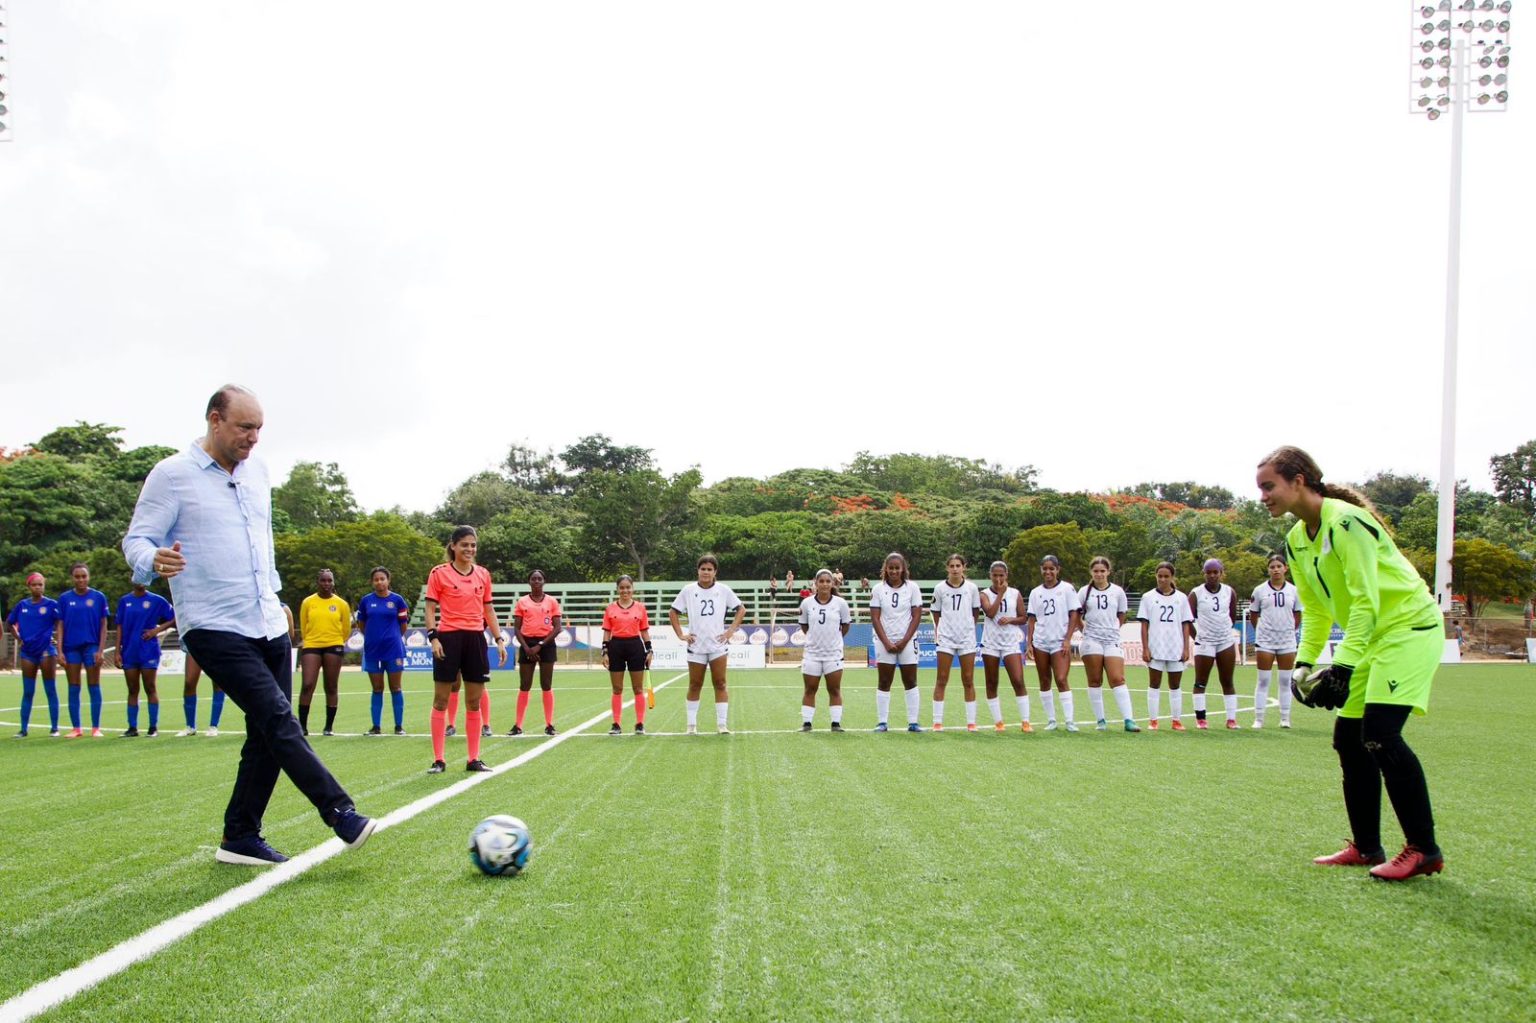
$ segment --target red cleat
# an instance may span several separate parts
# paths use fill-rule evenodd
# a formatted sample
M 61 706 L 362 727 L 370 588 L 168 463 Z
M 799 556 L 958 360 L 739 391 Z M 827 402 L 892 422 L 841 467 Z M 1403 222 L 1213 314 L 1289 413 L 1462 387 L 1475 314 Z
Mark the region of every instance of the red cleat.
M 1415 876 L 1439 873 L 1444 869 L 1444 860 L 1441 854 L 1429 854 L 1410 844 L 1404 846 L 1403 850 L 1389 862 L 1373 867 L 1370 872 L 1371 876 L 1377 879 L 1387 881 L 1404 881 Z
M 1180 719 L 1174 719 L 1171 723 L 1171 730 L 1181 732 L 1186 731 L 1186 727 Z
M 1313 863 L 1320 866 L 1375 866 L 1387 862 L 1383 851 L 1378 851 L 1369 855 L 1363 853 L 1352 840 L 1347 843 L 1345 848 L 1334 854 L 1314 858 Z
M 1226 722 L 1226 728 L 1229 730 L 1240 730 L 1241 727 L 1235 719 L 1228 719 Z
M 1197 719 L 1196 726 L 1199 730 L 1208 730 L 1208 724 L 1205 719 Z
M 1159 720 L 1156 718 L 1151 718 L 1149 724 L 1149 730 L 1154 731 L 1159 731 Z

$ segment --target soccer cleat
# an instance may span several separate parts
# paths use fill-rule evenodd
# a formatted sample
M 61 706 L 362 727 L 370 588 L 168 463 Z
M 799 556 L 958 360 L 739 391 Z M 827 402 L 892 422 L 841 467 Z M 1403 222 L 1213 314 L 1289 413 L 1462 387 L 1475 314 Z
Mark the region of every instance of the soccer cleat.
M 192 728 L 185 728 L 176 733 L 178 737 L 194 736 L 198 734 L 196 728 Z
M 22 729 L 13 735 L 12 738 L 17 739 L 22 739 L 27 737 L 28 733 L 26 729 Z
M 59 729 L 55 727 L 50 729 L 49 736 L 52 738 L 56 738 L 61 736 L 61 733 Z
M 1241 725 L 1234 719 L 1228 719 L 1226 722 L 1226 728 L 1229 730 L 1241 730 Z
M 483 725 L 481 731 L 481 738 L 491 738 L 494 734 L 490 726 L 486 725 Z
M 250 866 L 271 866 L 286 862 L 288 858 L 273 848 L 258 835 L 231 841 L 227 840 L 221 841 L 215 855 L 216 860 L 221 863 Z
M 480 759 L 475 759 L 467 762 L 466 767 L 466 772 L 477 773 L 488 773 L 492 770 Z
M 427 774 L 440 774 L 445 772 L 446 768 L 445 762 L 441 760 L 435 760 L 428 769 Z
M 995 732 L 1002 733 L 1007 729 L 1003 721 L 998 721 L 994 723 Z
M 634 728 L 634 734 L 641 735 L 645 734 L 643 722 L 637 722 Z
M 1106 720 L 1101 718 L 1096 721 L 1095 725 L 1095 729 L 1099 731 L 1107 731 L 1107 724 Z
M 610 735 L 615 736 L 623 734 L 623 729 L 619 723 L 615 722 L 612 725 L 608 733 Z
M 68 739 L 77 739 L 83 737 L 82 729 L 76 728 L 67 732 L 64 737 Z
M 394 730 L 394 735 L 398 736 L 402 736 L 406 734 L 403 726 L 399 726 L 397 725 Z
M 1289 730 L 1292 726 L 1290 721 L 1283 718 L 1279 726 L 1283 729 Z
M 1134 720 L 1128 718 L 1124 720 L 1124 730 L 1129 733 L 1136 733 L 1141 731 L 1140 727 L 1136 724 Z
M 1438 853 L 1430 854 L 1410 844 L 1404 846 L 1403 850 L 1389 862 L 1373 867 L 1370 871 L 1371 877 L 1385 881 L 1404 881 L 1415 876 L 1439 873 L 1444 869 L 1444 857 Z
M 1077 733 L 1079 729 L 1075 722 L 1069 720 L 1065 722 L 1065 731 L 1068 733 Z
M 686 735 L 694 735 L 698 734 L 697 728 L 696 724 L 691 724 L 686 727 Z
M 368 730 L 364 735 L 373 736 L 378 736 L 382 734 L 380 726 L 375 725 Z
M 1196 727 L 1200 730 L 1208 730 L 1208 723 L 1204 718 L 1196 720 Z
M 360 814 L 352 807 L 341 812 L 333 826 L 334 833 L 351 849 L 359 848 L 366 842 L 376 828 L 377 822 Z
M 105 733 L 98 727 L 93 727 L 91 731 L 91 738 L 103 738 Z
M 132 727 L 121 733 L 120 737 L 123 738 L 139 737 L 140 734 L 136 727 Z
M 845 731 L 841 723 L 839 722 L 832 722 L 830 729 L 833 732 L 841 733 Z
M 943 730 L 943 722 L 935 722 L 932 726 L 932 731 L 939 732 Z
M 1032 733 L 1034 729 L 1031 723 L 1027 720 L 1021 722 L 1020 727 L 1021 731 L 1025 733 Z
M 307 727 L 301 725 L 301 736 L 308 737 L 310 733 Z
M 519 725 L 514 725 L 507 734 L 513 737 L 523 735 L 523 728 Z
M 800 730 L 802 732 L 811 732 L 813 729 L 812 723 L 808 721 L 802 723 Z
M 1312 862 L 1319 866 L 1376 866 L 1386 862 L 1384 850 L 1380 849 L 1368 854 L 1361 851 L 1351 839 L 1340 852 L 1329 855 L 1316 857 Z
M 1046 724 L 1044 730 L 1047 731 L 1054 731 L 1058 729 L 1059 725 L 1057 719 L 1049 719 Z
M 1262 730 L 1264 727 L 1264 720 L 1256 718 L 1255 719 L 1250 727 L 1254 730 Z
M 968 733 L 974 733 L 978 731 L 978 727 L 976 723 L 972 722 L 967 724 L 966 729 Z
M 717 727 L 717 734 L 722 735 L 728 735 L 732 734 L 730 729 L 726 726 L 722 725 Z
M 334 736 L 334 732 L 331 728 L 327 728 L 322 731 L 322 735 L 327 737 Z
M 454 737 L 457 733 L 456 726 L 450 724 L 445 727 L 445 737 Z
M 1160 726 L 1159 719 L 1155 718 L 1149 719 L 1149 725 L 1148 727 L 1150 731 L 1158 731 Z
M 158 736 L 158 726 L 151 726 L 148 730 L 146 734 L 147 737 L 154 737 Z
M 1187 730 L 1181 719 L 1174 719 L 1171 723 L 1171 727 L 1173 731 L 1183 732 Z
M 919 723 L 913 722 L 907 726 L 907 731 L 910 733 L 921 733 L 923 730 Z
M 220 734 L 218 727 L 209 727 L 204 734 L 208 737 L 216 737 Z
M 557 734 L 554 724 L 547 724 L 544 730 L 544 734 L 547 736 L 553 736 Z
M 888 732 L 888 723 L 881 720 L 875 727 L 874 731 L 878 733 L 883 733 Z

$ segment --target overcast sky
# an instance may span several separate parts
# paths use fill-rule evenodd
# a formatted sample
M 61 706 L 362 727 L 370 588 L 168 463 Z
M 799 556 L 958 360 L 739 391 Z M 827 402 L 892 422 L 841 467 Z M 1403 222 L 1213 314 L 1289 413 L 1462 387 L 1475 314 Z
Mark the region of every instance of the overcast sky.
M 845 463 L 858 451 L 945 453 L 1037 467 L 1045 487 L 1100 490 L 1148 479 L 1194 479 L 1251 496 L 1253 463 L 1279 442 L 1307 446 L 1333 479 L 1360 479 L 1380 469 L 1438 475 L 1450 123 L 1409 116 L 1409 9 L 1399 0 L 1333 6 L 1098 4 L 854 2 L 295 2 L 6 0 L 11 141 L 0 149 L 0 445 L 17 446 L 74 419 L 123 425 L 128 444 L 182 444 L 198 433 L 207 393 L 228 379 L 254 387 L 268 413 L 261 448 L 280 479 L 297 459 L 339 462 L 365 507 L 431 508 L 466 475 L 499 462 L 510 442 L 557 449 L 592 431 L 653 449 L 667 472 L 698 464 L 707 480 Z M 1536 436 L 1536 82 L 1515 48 L 1509 113 L 1469 117 L 1466 126 L 1458 474 L 1486 488 L 1489 458 Z

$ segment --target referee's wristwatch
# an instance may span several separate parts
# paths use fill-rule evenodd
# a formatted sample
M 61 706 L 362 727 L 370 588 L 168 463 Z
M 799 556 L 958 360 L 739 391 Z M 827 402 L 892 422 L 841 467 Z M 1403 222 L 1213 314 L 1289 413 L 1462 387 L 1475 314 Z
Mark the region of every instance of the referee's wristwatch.
M 429 641 L 439 639 L 439 633 L 436 628 L 427 630 L 426 635 Z

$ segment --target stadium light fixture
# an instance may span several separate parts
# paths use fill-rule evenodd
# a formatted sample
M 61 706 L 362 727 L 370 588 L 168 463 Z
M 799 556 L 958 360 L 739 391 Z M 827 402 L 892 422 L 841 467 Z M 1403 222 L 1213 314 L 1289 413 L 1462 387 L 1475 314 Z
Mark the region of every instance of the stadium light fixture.
M 1502 19 L 1430 19 L 1436 13 L 1420 2 L 1410 3 L 1410 78 L 1409 111 L 1435 121 L 1448 112 L 1452 125 L 1442 405 L 1442 422 L 1434 592 L 1443 614 L 1451 613 L 1451 562 L 1454 539 L 1456 473 L 1454 453 L 1455 444 L 1461 217 L 1461 190 L 1464 113 L 1501 112 L 1508 109 L 1507 70 L 1510 60 L 1511 0 L 1461 0 L 1453 6 L 1451 0 L 1441 0 L 1437 12 L 1500 12 Z M 1431 100 L 1427 90 L 1429 78 L 1421 75 L 1432 63 L 1451 72 L 1435 82 L 1446 92 Z M 1469 73 L 1472 64 L 1482 70 L 1474 80 Z M 1473 83 L 1482 91 L 1472 92 Z M 1498 91 L 1484 91 L 1495 85 Z

